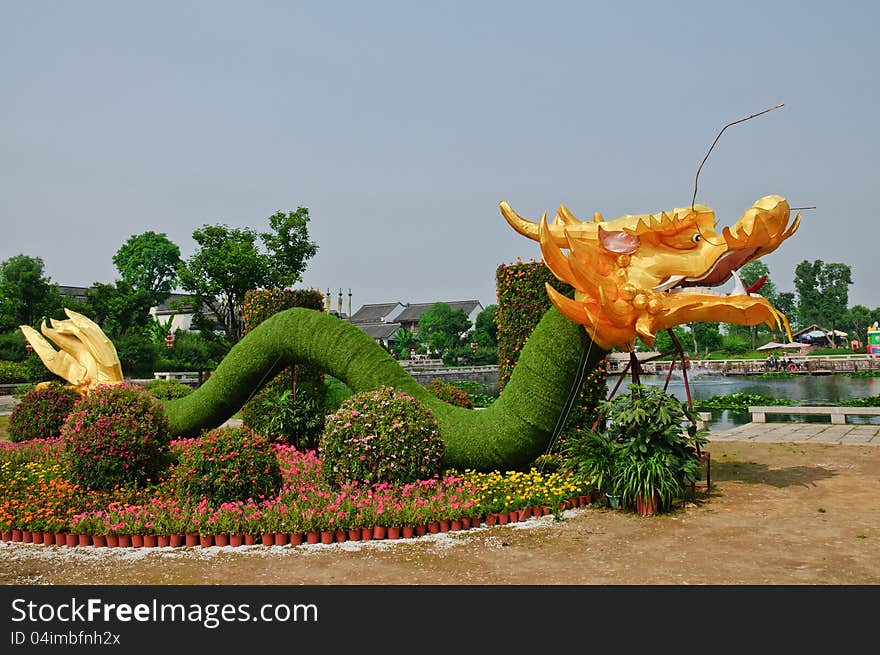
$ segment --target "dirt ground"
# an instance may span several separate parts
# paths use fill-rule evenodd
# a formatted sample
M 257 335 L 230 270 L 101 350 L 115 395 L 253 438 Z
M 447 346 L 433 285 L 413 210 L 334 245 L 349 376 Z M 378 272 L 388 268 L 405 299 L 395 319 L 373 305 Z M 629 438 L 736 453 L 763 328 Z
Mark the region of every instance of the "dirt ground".
M 880 447 L 813 444 L 762 444 L 738 442 L 710 443 L 712 482 L 711 494 L 698 494 L 696 503 L 664 516 L 644 517 L 609 509 L 585 508 L 567 511 L 561 523 L 546 517 L 510 525 L 396 541 L 272 547 L 110 550 L 87 548 L 66 549 L 18 544 L 0 544 L 0 584 L 127 584 L 386 585 L 527 585 L 844 585 L 880 584 Z

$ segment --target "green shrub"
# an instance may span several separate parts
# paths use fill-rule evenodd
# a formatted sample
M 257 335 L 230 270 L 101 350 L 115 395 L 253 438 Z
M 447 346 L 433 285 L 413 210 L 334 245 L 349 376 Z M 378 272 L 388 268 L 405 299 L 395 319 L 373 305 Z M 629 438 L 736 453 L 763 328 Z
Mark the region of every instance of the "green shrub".
M 30 390 L 13 409 L 9 419 L 8 429 L 11 441 L 16 442 L 34 439 L 44 439 L 58 437 L 66 417 L 80 397 L 76 391 L 58 383 L 53 382 L 43 388 Z
M 273 496 L 281 484 L 281 474 L 277 458 L 266 438 L 244 427 L 221 427 L 206 433 L 182 449 L 172 476 L 173 487 L 179 499 L 195 503 L 205 498 L 212 507 L 227 502 L 257 500 Z
M 20 328 L 9 332 L 0 333 L 0 360 L 20 362 L 24 360 L 27 354 L 26 347 L 26 340 Z
M 71 472 L 75 481 L 91 489 L 109 490 L 118 485 L 141 484 L 155 479 L 168 463 L 168 450 L 170 427 L 161 403 L 139 386 L 127 384 L 98 386 L 78 401 L 64 422 L 61 432 Z
M 9 384 L 31 382 L 31 372 L 27 362 L 0 361 L 0 384 Z
M 329 482 L 338 486 L 350 481 L 402 483 L 428 478 L 439 472 L 443 448 L 439 434 L 437 422 L 429 408 L 406 393 L 384 386 L 376 390 L 356 394 L 345 401 L 337 412 L 329 417 L 319 451 L 322 458 L 322 471 Z
M 228 345 L 223 342 L 209 340 L 200 334 L 178 330 L 175 334 L 175 339 L 172 348 L 160 347 L 159 357 L 156 363 L 156 370 L 169 371 L 189 371 L 210 370 L 216 367 L 218 363 L 229 350 Z
M 452 405 L 469 409 L 474 408 L 467 392 L 456 387 L 450 384 L 445 383 L 441 380 L 437 379 L 433 379 L 427 386 L 427 390 L 445 402 Z
M 150 395 L 160 400 L 169 400 L 181 398 L 193 392 L 193 388 L 176 380 L 170 380 L 156 379 L 147 383 L 144 387 Z
M 301 451 L 317 447 L 324 425 L 325 418 L 323 407 L 324 384 L 298 383 L 295 400 L 289 381 L 290 373 L 282 373 L 274 382 L 258 392 L 241 409 L 242 424 L 272 441 L 291 444 Z
M 124 375 L 131 377 L 153 376 L 159 355 L 160 347 L 146 336 L 136 333 L 128 333 L 114 340 L 114 343 Z

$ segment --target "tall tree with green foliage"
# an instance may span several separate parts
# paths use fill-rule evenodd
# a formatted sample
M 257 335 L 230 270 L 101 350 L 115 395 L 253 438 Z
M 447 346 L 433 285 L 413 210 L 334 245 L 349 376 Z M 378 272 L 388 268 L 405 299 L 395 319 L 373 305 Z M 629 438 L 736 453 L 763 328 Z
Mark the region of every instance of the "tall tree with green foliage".
M 821 259 L 811 262 L 804 260 L 796 267 L 794 283 L 797 295 L 797 313 L 800 326 L 804 327 L 814 323 L 827 329 L 834 330 L 844 322 L 848 305 L 848 286 L 853 284 L 851 266 L 840 263 L 824 263 Z
M 872 325 L 874 321 L 872 312 L 869 308 L 858 304 L 848 309 L 844 322 L 848 329 L 852 329 L 851 338 L 855 338 L 864 344 L 867 342 L 867 328 Z
M 130 237 L 119 249 L 113 257 L 113 261 L 123 280 L 135 291 L 149 293 L 154 305 L 159 305 L 167 298 L 175 287 L 177 280 L 177 271 L 181 263 L 179 247 L 168 239 L 167 234 L 149 231 Z
M 140 336 L 144 334 L 146 327 L 151 322 L 150 309 L 153 305 L 154 295 L 148 290 L 135 290 L 126 280 L 117 280 L 114 284 L 94 283 L 86 292 L 88 314 L 111 339 L 117 339 L 125 335 L 133 334 Z
M 318 249 L 318 245 L 309 239 L 308 224 L 310 219 L 308 208 L 298 207 L 295 211 L 286 213 L 279 211 L 268 218 L 271 231 L 259 234 L 271 258 L 272 278 L 276 286 L 280 288 L 293 285 L 301 281 L 308 261 L 315 255 Z
M 479 346 L 489 348 L 497 348 L 497 335 L 496 314 L 498 309 L 498 305 L 492 304 L 483 309 L 477 316 L 474 324 L 473 339 Z
M 46 317 L 54 317 L 61 311 L 62 301 L 58 288 L 44 272 L 44 261 L 40 258 L 19 254 L 8 259 L 0 264 L 0 328 L 4 331 L 17 329 L 20 324 L 34 326 Z
M 271 232 L 259 234 L 250 228 L 231 228 L 224 225 L 204 225 L 193 232 L 193 238 L 199 246 L 192 256 L 180 265 L 178 271 L 181 287 L 195 295 L 198 303 L 213 312 L 222 326 L 227 340 L 234 344 L 240 339 L 243 328 L 241 310 L 247 291 L 262 288 L 284 288 L 300 280 L 307 261 L 317 252 L 317 246 L 308 239 L 308 211 L 300 206 L 297 211 L 286 214 L 279 212 L 269 218 Z M 258 240 L 262 242 L 265 252 L 260 248 Z
M 434 351 L 442 353 L 462 347 L 464 336 L 472 327 L 467 315 L 463 310 L 454 310 L 446 303 L 439 302 L 434 304 L 420 316 L 418 336 Z

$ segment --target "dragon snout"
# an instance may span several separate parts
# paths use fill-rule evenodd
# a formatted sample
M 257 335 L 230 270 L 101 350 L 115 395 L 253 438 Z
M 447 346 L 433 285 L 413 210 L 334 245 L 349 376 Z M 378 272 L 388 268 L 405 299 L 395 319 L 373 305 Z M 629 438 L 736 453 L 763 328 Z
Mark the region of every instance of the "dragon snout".
M 793 235 L 799 226 L 800 213 L 789 223 L 790 209 L 786 200 L 780 196 L 772 195 L 763 197 L 744 213 L 735 225 L 723 228 L 722 235 L 729 250 L 749 253 L 744 257 L 740 266 L 773 251 L 786 239 Z

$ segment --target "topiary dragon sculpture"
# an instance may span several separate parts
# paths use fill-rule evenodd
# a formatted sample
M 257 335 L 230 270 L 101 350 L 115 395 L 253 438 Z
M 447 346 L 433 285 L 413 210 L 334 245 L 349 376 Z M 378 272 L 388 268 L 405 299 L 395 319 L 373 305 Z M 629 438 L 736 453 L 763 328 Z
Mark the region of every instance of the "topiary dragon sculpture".
M 527 222 L 502 201 L 501 212 L 516 231 L 540 243 L 543 260 L 555 275 L 575 287 L 575 299 L 569 299 L 547 286 L 553 304 L 527 341 L 502 396 L 486 410 L 476 411 L 450 406 L 428 392 L 362 330 L 331 315 L 310 309 L 292 308 L 268 318 L 235 345 L 206 382 L 192 394 L 164 405 L 175 434 L 191 437 L 220 424 L 237 412 L 255 389 L 291 364 L 304 364 L 324 370 L 358 392 L 389 385 L 410 394 L 431 407 L 437 417 L 444 442 L 444 461 L 447 466 L 485 470 L 520 467 L 544 452 L 582 363 L 590 371 L 615 347 L 631 351 L 637 337 L 650 346 L 657 331 L 692 321 L 721 321 L 749 325 L 764 323 L 790 331 L 786 318 L 757 293 L 759 284 L 745 290 L 735 271 L 743 265 L 774 250 L 799 227 L 799 215 L 789 224 L 789 205 L 780 196 L 768 196 L 757 201 L 734 226 L 716 234 L 714 212 L 703 204 L 653 215 L 626 215 L 607 222 L 597 213 L 592 222 L 581 222 L 561 205 L 552 224 Z M 98 327 L 85 317 L 65 309 L 70 321 L 53 322 L 54 330 L 41 330 L 62 349 L 58 352 L 35 331 L 23 325 L 24 334 L 49 370 L 65 378 L 83 393 L 93 386 L 123 381 L 115 350 Z M 734 290 L 725 295 L 712 289 L 734 277 Z

